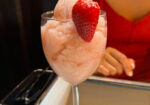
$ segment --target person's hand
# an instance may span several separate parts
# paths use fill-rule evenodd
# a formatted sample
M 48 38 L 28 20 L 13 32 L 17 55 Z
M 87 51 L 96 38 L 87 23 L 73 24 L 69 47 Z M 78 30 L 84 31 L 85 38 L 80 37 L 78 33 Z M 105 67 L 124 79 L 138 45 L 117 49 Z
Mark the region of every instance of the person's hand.
M 100 64 L 95 74 L 101 74 L 105 76 L 109 76 L 120 75 L 124 72 L 126 73 L 126 75 L 131 77 L 132 75 L 133 77 L 133 71 L 135 67 L 135 64 L 133 59 L 129 58 L 126 58 L 128 57 L 116 49 L 109 47 L 105 50 L 104 56 L 103 56 Z

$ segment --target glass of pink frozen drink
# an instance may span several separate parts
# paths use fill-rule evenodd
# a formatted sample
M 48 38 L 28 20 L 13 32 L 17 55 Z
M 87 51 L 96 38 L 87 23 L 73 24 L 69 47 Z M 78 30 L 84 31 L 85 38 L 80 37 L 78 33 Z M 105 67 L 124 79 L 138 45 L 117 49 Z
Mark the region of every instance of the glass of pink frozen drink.
M 43 48 L 46 57 L 49 64 L 57 74 L 65 80 L 67 81 L 74 86 L 82 82 L 95 72 L 100 63 L 101 58 L 105 49 L 107 37 L 107 29 L 106 14 L 102 10 L 98 16 L 97 22 L 93 36 L 90 40 L 87 40 L 86 35 L 85 37 L 81 37 L 80 32 L 81 34 L 80 28 L 77 23 L 76 25 L 74 21 L 78 21 L 78 18 L 76 19 L 76 12 L 79 7 L 74 9 L 74 13 L 75 15 L 70 15 L 72 12 L 72 8 L 74 8 L 70 6 L 70 10 L 69 8 L 68 11 L 67 15 L 61 15 L 64 14 L 60 7 L 63 7 L 59 4 L 55 9 L 54 11 L 50 11 L 42 14 L 41 29 L 41 36 Z M 85 28 L 83 27 L 85 26 L 81 27 L 81 28 Z
M 105 12 L 101 12 L 95 33 L 93 38 L 91 42 L 88 43 L 83 40 L 82 39 L 78 34 L 72 20 L 58 20 L 54 18 L 53 17 L 53 11 L 43 13 L 42 18 L 41 34 L 43 49 L 48 62 L 55 72 L 61 77 L 65 80 L 74 85 L 78 84 L 86 79 L 93 73 L 94 73 L 97 68 L 99 64 L 105 48 L 107 36 L 107 28 L 106 23 Z

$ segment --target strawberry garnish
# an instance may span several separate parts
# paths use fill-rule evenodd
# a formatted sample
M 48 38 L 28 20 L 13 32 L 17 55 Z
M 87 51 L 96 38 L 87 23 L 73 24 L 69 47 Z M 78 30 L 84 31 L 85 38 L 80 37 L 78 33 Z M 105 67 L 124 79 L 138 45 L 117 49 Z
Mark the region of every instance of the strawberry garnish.
M 87 42 L 90 42 L 92 39 L 94 35 L 98 21 L 99 17 L 100 8 L 97 2 L 95 2 L 91 0 L 78 0 L 74 6 L 72 11 L 72 15 L 73 21 L 76 27 L 77 31 L 81 37 L 83 39 Z

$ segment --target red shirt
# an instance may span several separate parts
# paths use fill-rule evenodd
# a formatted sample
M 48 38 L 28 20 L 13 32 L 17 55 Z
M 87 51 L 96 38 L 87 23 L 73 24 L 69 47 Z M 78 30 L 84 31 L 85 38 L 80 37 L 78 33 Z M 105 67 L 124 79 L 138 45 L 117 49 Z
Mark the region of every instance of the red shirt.
M 107 16 L 108 34 L 108 39 L 107 46 L 109 46 L 117 49 L 126 55 L 127 57 L 132 58 L 135 60 L 135 64 L 136 68 L 135 68 L 133 77 L 129 77 L 124 74 L 119 76 L 114 76 L 112 77 L 118 78 L 134 80 L 143 81 L 149 81 L 150 83 L 150 14 L 143 18 L 135 22 L 130 21 L 121 16 L 112 9 L 108 3 L 104 0 L 100 0 L 100 5 L 102 10 L 106 11 Z

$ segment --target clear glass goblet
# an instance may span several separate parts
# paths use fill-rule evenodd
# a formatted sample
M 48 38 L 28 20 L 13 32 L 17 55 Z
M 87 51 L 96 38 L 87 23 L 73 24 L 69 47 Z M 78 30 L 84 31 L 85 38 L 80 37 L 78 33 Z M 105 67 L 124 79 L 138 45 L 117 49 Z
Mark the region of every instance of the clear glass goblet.
M 76 86 L 85 80 L 96 71 L 96 70 L 99 65 L 102 56 L 105 49 L 107 36 L 107 30 L 106 13 L 102 11 L 101 11 L 98 22 L 93 39 L 89 42 L 84 41 L 79 35 L 73 22 L 72 19 L 63 20 L 54 18 L 54 13 L 53 11 L 49 11 L 42 14 L 41 25 L 41 36 L 44 53 L 49 64 L 56 73 L 57 74 L 72 85 L 73 101 L 73 105 L 79 105 L 79 99 L 78 86 Z

